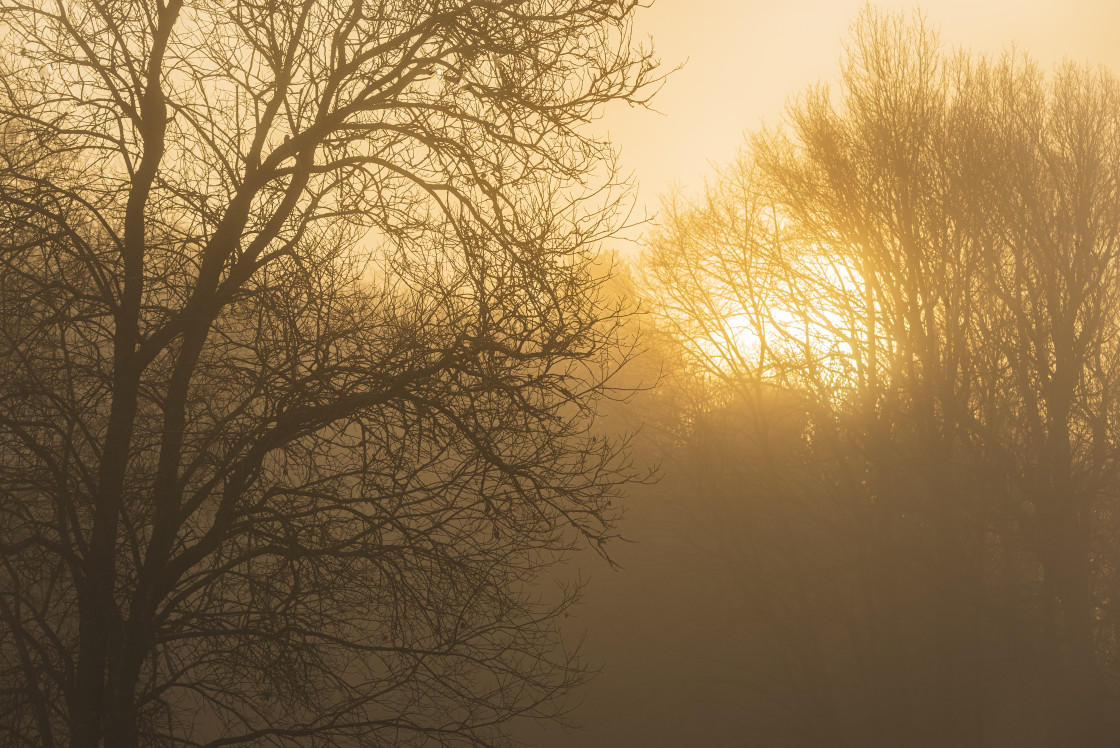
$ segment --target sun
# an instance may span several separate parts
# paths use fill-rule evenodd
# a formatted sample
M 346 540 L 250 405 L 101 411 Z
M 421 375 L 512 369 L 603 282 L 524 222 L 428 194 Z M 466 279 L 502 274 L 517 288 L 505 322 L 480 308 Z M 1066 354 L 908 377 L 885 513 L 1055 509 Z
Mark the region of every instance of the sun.
M 824 374 L 833 385 L 856 384 L 853 373 L 861 368 L 855 359 L 861 352 L 868 316 L 864 283 L 860 273 L 819 252 L 800 263 L 796 273 L 786 272 L 781 277 L 760 282 L 759 277 L 723 290 L 708 284 L 702 304 L 709 310 L 708 318 L 688 331 L 692 346 L 705 360 L 706 367 L 727 377 L 792 384 L 792 379 L 810 369 L 817 378 Z

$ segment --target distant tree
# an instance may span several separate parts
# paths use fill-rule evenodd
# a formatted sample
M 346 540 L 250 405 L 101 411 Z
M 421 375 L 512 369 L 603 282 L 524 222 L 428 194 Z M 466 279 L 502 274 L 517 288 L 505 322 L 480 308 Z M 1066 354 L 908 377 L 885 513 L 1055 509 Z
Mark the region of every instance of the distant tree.
M 784 127 L 754 135 L 748 148 L 696 201 L 670 200 L 645 256 L 651 300 L 705 375 L 724 384 L 729 401 L 778 387 L 806 413 L 804 468 L 823 476 L 820 490 L 840 491 L 848 514 L 835 526 L 840 534 L 858 533 L 864 546 L 846 611 L 850 627 L 867 635 L 844 666 L 862 671 L 867 720 L 879 730 L 857 738 L 879 744 L 982 745 L 993 733 L 991 714 L 1000 710 L 1041 726 L 1031 738 L 1052 744 L 1090 745 L 1106 736 L 1104 669 L 1110 661 L 1114 502 L 1118 476 L 1115 457 L 1116 295 L 1120 223 L 1115 197 L 1120 186 L 1120 108 L 1115 77 L 1064 65 L 1048 80 L 1013 54 L 996 62 L 943 53 L 925 25 L 868 12 L 856 23 L 838 91 L 815 87 L 790 105 Z M 761 435 L 773 430 L 773 409 L 759 407 L 751 418 Z
M 1084 735 L 1070 731 L 1071 744 L 1091 745 L 1103 735 L 1099 716 L 1106 711 L 1107 677 L 1116 622 L 1108 612 L 1115 607 L 1115 504 L 1119 486 L 1116 382 L 1120 372 L 1117 337 L 1120 332 L 1120 185 L 1120 82 L 1112 74 L 1064 64 L 1047 79 L 1029 60 L 1009 55 L 995 65 L 979 69 L 970 87 L 980 107 L 974 130 L 981 162 L 958 185 L 970 210 L 970 231 L 983 251 L 978 267 L 983 291 L 991 297 L 975 314 L 978 333 L 971 354 L 980 369 L 973 378 L 983 396 L 971 425 L 1000 473 L 1007 508 L 1013 513 L 1041 568 L 1049 648 L 1060 653 L 1060 677 L 1072 723 L 1087 726 Z
M 591 270 L 597 243 L 617 226 L 622 190 L 612 174 L 609 145 L 586 135 L 580 126 L 608 100 L 645 101 L 655 61 L 629 39 L 635 4 L 606 0 L 198 1 L 0 3 L 7 53 L 0 103 L 0 654 L 0 730 L 11 745 L 494 744 L 514 716 L 553 717 L 584 672 L 553 623 L 573 597 L 539 598 L 540 573 L 582 539 L 597 547 L 612 534 L 613 498 L 630 474 L 621 445 L 593 432 L 594 408 L 620 358 L 615 332 L 623 317 L 598 291 L 604 278 Z

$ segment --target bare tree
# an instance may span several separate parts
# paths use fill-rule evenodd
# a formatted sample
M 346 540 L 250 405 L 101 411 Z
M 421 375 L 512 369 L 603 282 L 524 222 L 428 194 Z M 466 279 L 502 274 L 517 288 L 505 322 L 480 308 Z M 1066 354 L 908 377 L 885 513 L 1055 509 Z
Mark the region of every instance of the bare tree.
M 493 744 L 513 716 L 554 716 L 583 671 L 553 625 L 573 594 L 541 599 L 536 584 L 542 571 L 582 537 L 598 547 L 611 534 L 613 498 L 630 473 L 619 445 L 592 432 L 593 407 L 619 361 L 614 334 L 622 316 L 602 300 L 589 262 L 622 215 L 608 144 L 585 135 L 580 125 L 609 100 L 644 101 L 655 61 L 629 41 L 634 4 L 609 0 L 198 1 L 0 3 L 8 49 L 0 116 L 3 133 L 0 382 L 0 727 L 11 745 Z
M 1042 569 L 1048 635 L 1065 662 L 1058 675 L 1068 698 L 1071 744 L 1090 745 L 1101 737 L 1107 687 L 1104 676 L 1106 629 L 1106 577 L 1113 575 L 1114 503 L 1118 487 L 1115 382 L 1120 369 L 1115 340 L 1120 327 L 1117 287 L 1120 256 L 1120 82 L 1110 73 L 1063 65 L 1047 78 L 1028 60 L 1010 54 L 998 63 L 978 70 L 973 85 L 987 115 L 977 128 L 977 139 L 984 143 L 984 167 L 960 186 L 973 206 L 973 230 L 985 248 L 983 288 L 996 300 L 987 305 L 974 357 L 988 374 L 987 401 L 974 424 L 1003 473 L 1008 502 Z
M 994 62 L 940 51 L 936 36 L 923 24 L 868 12 L 856 24 L 837 91 L 815 87 L 792 103 L 783 127 L 755 135 L 740 160 L 721 173 L 700 200 L 668 202 L 664 226 L 649 241 L 646 276 L 663 321 L 692 353 L 696 367 L 739 399 L 758 403 L 750 417 L 761 443 L 777 427 L 761 393 L 780 389 L 807 414 L 805 468 L 824 475 L 851 510 L 837 528 L 863 537 L 865 562 L 852 593 L 852 627 L 867 632 L 866 642 L 849 642 L 867 679 L 869 719 L 880 731 L 862 738 L 878 744 L 982 744 L 992 733 L 990 705 L 1014 703 L 1022 720 L 1038 720 L 1042 741 L 1087 746 L 1104 736 L 1109 599 L 1115 488 L 1115 361 L 1118 146 L 1116 80 L 1110 75 L 1063 66 L 1048 80 L 1017 56 Z

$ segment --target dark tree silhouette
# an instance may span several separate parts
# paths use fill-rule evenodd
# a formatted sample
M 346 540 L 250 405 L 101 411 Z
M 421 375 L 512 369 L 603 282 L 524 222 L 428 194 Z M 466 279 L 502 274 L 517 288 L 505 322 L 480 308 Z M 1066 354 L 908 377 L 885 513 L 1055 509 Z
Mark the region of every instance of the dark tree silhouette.
M 608 147 L 579 127 L 605 101 L 646 99 L 654 65 L 650 52 L 631 47 L 629 24 L 636 4 L 611 0 L 400 0 L 49 2 L 0 2 L 7 50 L 0 101 L 0 314 L 0 730 L 12 745 L 493 744 L 515 716 L 553 717 L 584 672 L 553 624 L 573 595 L 540 596 L 539 574 L 582 538 L 597 547 L 611 534 L 613 498 L 630 473 L 621 448 L 592 431 L 593 407 L 620 358 L 614 334 L 622 316 L 599 296 L 602 274 L 590 268 L 597 242 L 618 225 L 621 192 Z

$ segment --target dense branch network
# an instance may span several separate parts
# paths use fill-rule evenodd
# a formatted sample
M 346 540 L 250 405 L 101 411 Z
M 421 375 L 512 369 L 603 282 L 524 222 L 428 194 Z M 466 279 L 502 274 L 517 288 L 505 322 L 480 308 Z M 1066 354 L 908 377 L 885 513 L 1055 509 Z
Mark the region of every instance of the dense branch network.
M 593 429 L 592 406 L 620 361 L 615 332 L 624 314 L 607 302 L 591 269 L 596 243 L 618 226 L 623 192 L 612 171 L 609 144 L 586 137 L 581 126 L 608 100 L 645 101 L 654 60 L 630 45 L 631 4 L 603 0 L 326 2 L 90 2 L 0 4 L 2 30 L 23 45 L 4 60 L 2 199 L 0 486 L 4 681 L 0 723 L 13 739 L 44 745 L 298 743 L 489 743 L 513 715 L 551 715 L 583 671 L 560 645 L 554 620 L 573 598 L 543 599 L 536 586 L 540 571 L 581 536 L 599 544 L 610 535 L 614 497 L 629 475 L 622 450 Z

